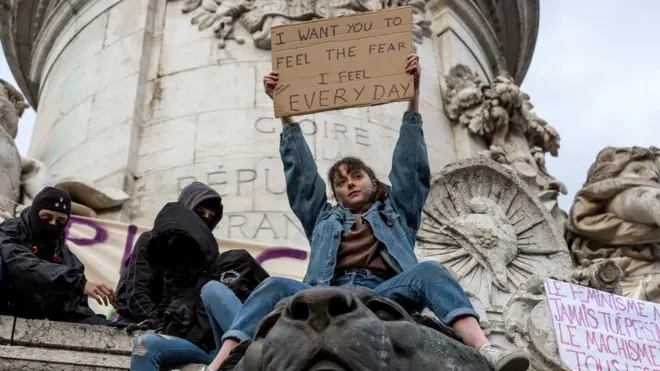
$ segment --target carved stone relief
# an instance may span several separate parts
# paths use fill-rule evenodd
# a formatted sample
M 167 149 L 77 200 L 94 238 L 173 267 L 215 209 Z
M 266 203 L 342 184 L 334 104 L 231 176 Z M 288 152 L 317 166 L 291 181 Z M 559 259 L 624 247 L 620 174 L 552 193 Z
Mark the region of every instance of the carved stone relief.
M 473 294 L 485 307 L 489 317 L 484 319 L 496 333 L 503 331 L 502 316 L 505 306 L 511 297 L 532 275 L 564 277 L 569 277 L 572 270 L 572 262 L 563 238 L 555 229 L 554 221 L 545 208 L 514 173 L 488 158 L 482 156 L 459 161 L 446 167 L 433 181 L 428 199 L 424 210 L 421 228 L 418 234 L 417 250 L 421 260 L 436 260 L 451 269 L 464 289 Z
M 20 187 L 21 165 L 20 155 L 14 141 L 17 134 L 18 126 L 18 122 L 24 111 L 28 106 L 24 98 L 20 92 L 4 80 L 0 79 L 0 220 L 13 216 L 15 208 L 18 203 L 20 196 Z
M 129 199 L 128 195 L 121 190 L 112 188 L 100 189 L 83 182 L 66 179 L 54 181 L 51 176 L 47 167 L 41 162 L 32 158 L 21 158 L 14 141 L 18 131 L 18 122 L 25 109 L 29 107 L 21 93 L 15 88 L 5 81 L 0 79 L 0 221 L 12 217 L 26 206 L 30 204 L 37 193 L 46 186 L 52 185 L 67 190 L 75 201 L 72 207 L 72 212 L 77 215 L 92 217 L 96 216 L 96 210 L 102 210 L 119 206 Z
M 488 84 L 466 66 L 460 64 L 451 68 L 446 78 L 446 89 L 442 92 L 446 113 L 454 125 L 465 128 L 472 134 L 483 138 L 488 148 L 483 154 L 513 170 L 535 191 L 557 222 L 557 231 L 563 231 L 566 215 L 559 207 L 557 201 L 558 195 L 568 193 L 565 185 L 549 174 L 545 166 L 545 154 L 558 155 L 560 137 L 556 130 L 532 111 L 533 107 L 527 94 L 523 93 L 508 74 L 504 73 L 496 77 L 492 84 Z
M 608 259 L 613 260 L 623 272 L 622 287 L 624 295 L 632 298 L 660 303 L 660 149 L 654 147 L 646 148 L 639 147 L 623 148 L 607 147 L 600 151 L 588 172 L 587 179 L 582 189 L 578 191 L 571 209 L 567 225 L 567 241 L 577 263 L 584 267 Z
M 251 34 L 255 46 L 261 49 L 270 50 L 271 36 L 271 27 L 322 18 L 328 18 L 404 6 L 410 6 L 413 10 L 413 36 L 415 42 L 421 43 L 423 37 L 430 35 L 430 21 L 426 16 L 426 0 L 274 0 L 167 0 L 171 2 L 180 2 L 182 12 L 192 14 L 191 23 L 197 26 L 200 31 L 210 29 L 219 41 L 218 47 L 224 48 L 227 40 L 233 40 L 242 45 L 246 41 L 234 35 L 234 29 L 237 22 L 241 25 Z

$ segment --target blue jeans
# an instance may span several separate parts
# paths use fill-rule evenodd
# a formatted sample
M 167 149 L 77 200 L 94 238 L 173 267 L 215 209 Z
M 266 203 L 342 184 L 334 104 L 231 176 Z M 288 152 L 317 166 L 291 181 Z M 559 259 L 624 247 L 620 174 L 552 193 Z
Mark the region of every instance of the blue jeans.
M 210 281 L 201 289 L 201 298 L 209 317 L 217 348 L 211 351 L 205 351 L 185 339 L 161 334 L 147 334 L 135 339 L 130 366 L 130 370 L 147 371 L 157 371 L 163 366 L 193 363 L 210 364 L 215 357 L 221 345 L 221 339 L 225 329 L 229 328 L 233 320 L 243 305 L 230 288 L 218 281 Z
M 345 275 L 333 278 L 330 284 L 334 286 L 338 286 L 351 284 L 371 288 L 381 295 L 394 300 L 408 309 L 415 309 L 420 310 L 427 306 L 446 325 L 451 326 L 454 321 L 462 317 L 469 316 L 479 318 L 463 289 L 449 272 L 441 264 L 430 261 L 425 261 L 417 264 L 410 269 L 386 280 L 370 273 L 366 270 L 355 270 Z M 271 312 L 279 301 L 311 287 L 304 283 L 286 278 L 278 277 L 269 277 L 257 287 L 244 303 L 243 307 L 232 323 L 230 328 L 223 336 L 222 341 L 230 338 L 240 341 L 250 339 L 260 321 Z

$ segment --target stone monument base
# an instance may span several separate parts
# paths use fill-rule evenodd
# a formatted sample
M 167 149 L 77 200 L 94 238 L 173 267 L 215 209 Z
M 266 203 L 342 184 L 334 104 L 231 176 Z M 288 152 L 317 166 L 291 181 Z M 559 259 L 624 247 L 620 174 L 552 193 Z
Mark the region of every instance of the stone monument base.
M 30 320 L 7 316 L 0 316 L 0 371 L 10 371 L 33 370 L 46 371 L 118 371 L 129 370 L 133 337 L 142 334 L 128 335 L 125 331 L 109 327 L 59 322 L 44 320 Z M 190 364 L 165 369 L 171 371 L 199 371 L 203 365 Z

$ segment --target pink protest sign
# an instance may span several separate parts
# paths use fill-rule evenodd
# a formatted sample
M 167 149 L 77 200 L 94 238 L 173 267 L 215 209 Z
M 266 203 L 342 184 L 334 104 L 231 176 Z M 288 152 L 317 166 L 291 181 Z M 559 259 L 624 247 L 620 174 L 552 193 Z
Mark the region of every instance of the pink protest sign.
M 570 370 L 581 371 L 660 371 L 660 305 L 638 300 L 630 299 L 585 287 L 547 279 L 545 284 L 549 307 L 551 311 L 558 344 L 559 354 L 562 361 Z

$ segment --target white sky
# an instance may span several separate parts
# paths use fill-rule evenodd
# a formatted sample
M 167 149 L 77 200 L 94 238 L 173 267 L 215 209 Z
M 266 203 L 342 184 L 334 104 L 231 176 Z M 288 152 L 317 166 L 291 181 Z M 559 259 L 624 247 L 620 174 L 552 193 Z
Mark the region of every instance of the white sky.
M 547 158 L 549 172 L 568 186 L 569 194 L 560 198 L 561 207 L 568 210 L 574 195 L 586 178 L 586 172 L 599 150 L 606 146 L 660 146 L 660 38 L 660 22 L 656 21 L 660 13 L 660 0 L 617 1 L 613 0 L 541 0 L 540 30 L 532 63 L 522 87 L 530 95 L 537 114 L 557 129 L 561 136 L 561 146 L 558 158 Z M 20 152 L 26 155 L 35 117 L 34 111 L 28 109 L 21 120 L 17 141 Z M 0 77 L 17 86 L 2 54 L 0 61 Z

